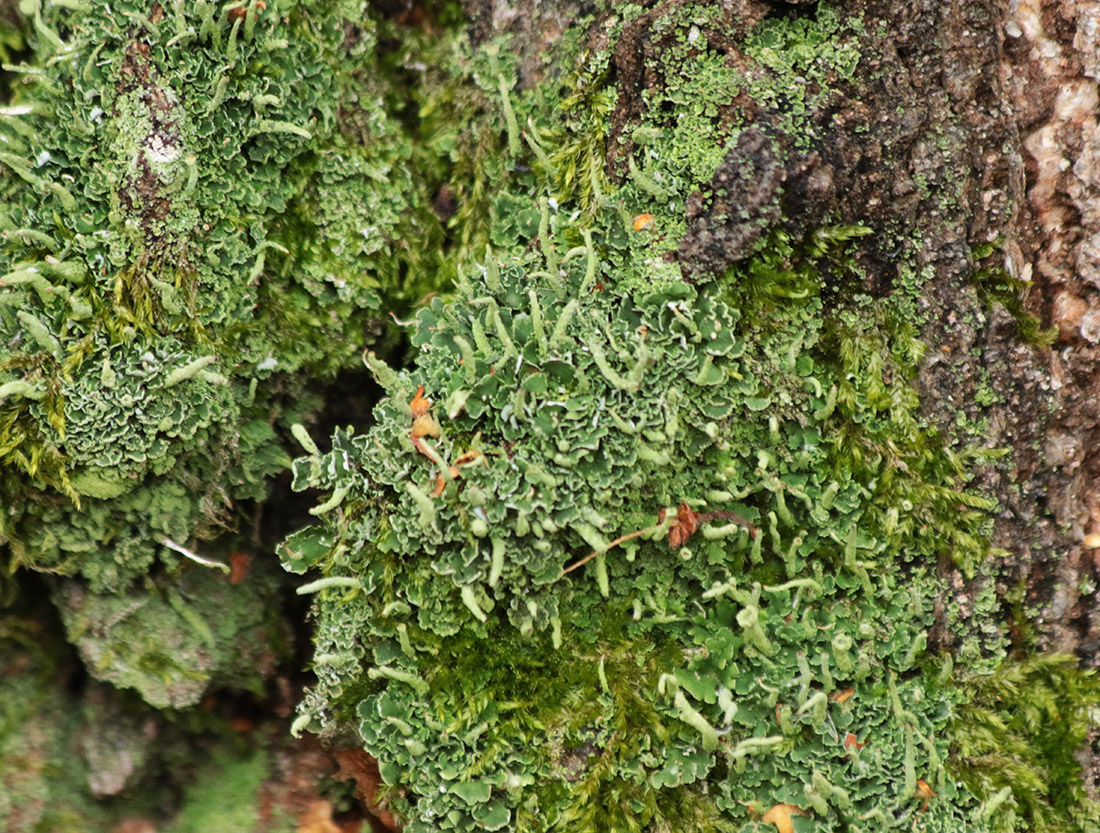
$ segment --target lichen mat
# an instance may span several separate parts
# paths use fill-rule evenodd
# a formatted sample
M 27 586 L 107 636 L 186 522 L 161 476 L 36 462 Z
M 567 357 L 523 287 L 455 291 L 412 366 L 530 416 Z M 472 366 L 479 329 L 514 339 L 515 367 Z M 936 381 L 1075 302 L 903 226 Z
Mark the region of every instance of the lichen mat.
M 0 730 L 0 821 L 13 831 L 96 830 L 143 820 L 158 830 L 330 831 L 352 798 L 319 778 L 292 801 L 287 764 L 318 738 L 349 762 L 368 807 L 410 833 L 446 831 L 1093 831 L 1098 816 L 1072 756 L 1088 734 L 1099 686 L 1066 658 L 1039 655 L 1010 631 L 992 591 L 969 599 L 986 617 L 961 616 L 946 579 L 988 577 L 1005 554 L 989 542 L 994 503 L 974 479 L 996 452 L 967 444 L 925 417 L 915 382 L 924 352 L 920 244 L 887 224 L 847 215 L 825 181 L 832 112 L 864 81 L 871 40 L 863 13 L 811 2 L 786 15 L 757 3 L 601 7 L 524 42 L 445 5 L 392 10 L 360 2 L 24 3 L 5 22 L 0 275 L 0 476 L 6 501 L 0 525 L 11 611 L 0 625 L 0 698 L 29 704 Z M 283 717 L 265 742 L 232 704 L 242 689 Z M 50 761 L 74 742 L 83 748 L 77 787 L 52 774 Z M 291 681 L 296 634 L 309 634 L 311 681 L 301 693 Z M 875 284 L 871 263 L 896 250 L 894 285 Z M 94 682 L 57 667 L 69 642 Z M 54 630 L 29 589 L 44 587 L 61 618 Z M 173 744 L 170 755 L 149 745 L 158 731 Z M 278 485 L 289 467 L 297 498 Z M 196 755 L 197 776 L 174 765 Z

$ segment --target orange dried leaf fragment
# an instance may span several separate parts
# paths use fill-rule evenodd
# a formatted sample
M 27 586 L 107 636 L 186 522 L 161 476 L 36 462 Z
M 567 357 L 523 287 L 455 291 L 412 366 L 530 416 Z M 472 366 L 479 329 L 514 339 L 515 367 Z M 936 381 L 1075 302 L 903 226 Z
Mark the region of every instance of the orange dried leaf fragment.
M 227 20 L 231 24 L 239 20 L 244 20 L 248 11 L 248 6 L 246 2 L 232 7 L 227 10 Z M 255 5 L 255 13 L 258 14 L 267 8 L 266 3 L 262 0 L 258 0 Z
M 437 475 L 435 487 L 431 494 L 432 498 L 441 496 L 446 485 L 447 479 L 441 474 Z M 452 465 L 449 469 L 449 474 L 451 479 L 457 478 L 460 474 L 460 470 Z
M 919 809 L 919 812 L 926 812 L 929 806 L 931 799 L 937 795 L 927 782 L 922 779 L 917 779 L 917 786 L 914 796 L 922 800 L 922 805 Z
M 772 807 L 762 816 L 761 821 L 775 826 L 779 833 L 794 833 L 792 815 L 809 816 L 807 812 L 798 806 L 790 804 L 777 804 Z
M 409 403 L 414 421 L 418 418 L 427 414 L 431 406 L 432 402 L 424 397 L 425 389 L 423 385 L 419 385 L 414 397 Z
M 834 691 L 828 695 L 828 699 L 834 702 L 841 704 L 845 702 L 854 694 L 854 688 L 850 688 L 840 691 Z
M 414 419 L 411 432 L 411 436 L 414 440 L 425 436 L 432 437 L 440 437 L 440 428 L 432 416 L 428 414 L 424 414 Z
M 460 454 L 454 461 L 455 466 L 466 466 L 471 465 L 483 459 L 485 455 L 481 451 L 475 450 L 468 450 Z
M 632 225 L 635 231 L 641 231 L 649 227 L 654 222 L 654 216 L 650 213 L 643 213 L 634 217 Z

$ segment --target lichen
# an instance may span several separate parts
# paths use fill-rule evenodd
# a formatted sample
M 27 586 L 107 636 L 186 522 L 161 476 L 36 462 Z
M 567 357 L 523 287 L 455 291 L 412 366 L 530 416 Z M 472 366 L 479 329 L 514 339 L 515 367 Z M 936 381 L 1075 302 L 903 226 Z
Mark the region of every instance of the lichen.
M 953 451 L 923 422 L 913 381 L 923 350 L 907 312 L 912 299 L 867 296 L 849 250 L 868 229 L 831 226 L 797 237 L 783 227 L 781 187 L 745 201 L 750 183 L 716 183 L 724 160 L 764 146 L 727 109 L 699 106 L 690 161 L 659 164 L 661 143 L 630 158 L 620 186 L 599 172 L 577 189 L 557 166 L 585 175 L 579 123 L 552 93 L 563 80 L 520 94 L 489 60 L 472 64 L 498 77 L 501 147 L 513 164 L 489 170 L 491 251 L 462 271 L 453 298 L 432 300 L 411 326 L 416 363 L 405 371 L 366 356 L 386 394 L 367 433 L 337 430 L 327 454 L 302 435 L 308 456 L 295 462 L 295 488 L 324 490 L 317 526 L 292 535 L 280 549 L 287 570 L 322 574 L 300 590 L 316 595 L 316 684 L 307 695 L 295 728 L 337 734 L 355 726 L 391 788 L 388 800 L 410 830 L 748 830 L 775 805 L 792 805 L 832 829 L 985 829 L 989 821 L 980 800 L 947 769 L 949 720 L 966 692 L 950 685 L 950 660 L 928 651 L 942 560 L 971 572 L 995 554 L 981 531 L 992 502 L 965 490 L 974 453 Z M 711 269 L 691 270 L 674 258 L 687 227 L 676 216 L 708 180 L 713 214 L 745 208 L 722 245 Z M 688 39 L 675 66 L 693 92 L 714 59 L 704 38 Z M 572 79 L 596 107 L 609 80 L 588 54 Z M 661 108 L 650 108 L 632 135 L 647 139 L 668 128 Z M 508 133 L 528 124 L 526 148 Z
M 23 2 L 30 53 L 14 70 L 22 79 L 0 113 L 0 329 L 5 335 L 0 348 L 0 558 L 4 575 L 19 567 L 80 580 L 63 591 L 70 624 L 72 593 L 98 630 L 80 642 L 95 674 L 138 689 L 158 705 L 192 702 L 209 684 L 255 684 L 261 668 L 236 676 L 221 673 L 244 658 L 231 647 L 249 636 L 256 605 L 275 605 L 276 586 L 261 582 L 269 599 L 210 593 L 232 607 L 217 626 L 242 625 L 201 650 L 168 601 L 194 582 L 192 563 L 239 525 L 251 503 L 267 497 L 273 477 L 290 463 L 284 447 L 291 423 L 315 418 L 322 401 L 315 392 L 359 355 L 364 337 L 388 344 L 384 312 L 400 314 L 443 280 L 440 223 L 430 209 L 430 182 L 411 164 L 415 144 L 388 94 L 393 77 L 366 3 L 251 2 L 240 16 L 228 5 L 208 2 L 153 4 L 126 1 L 110 4 Z M 132 621 L 109 614 L 140 602 L 159 624 L 134 639 Z M 4 26 L 5 43 L 16 49 L 20 30 Z M 208 599 L 196 620 L 219 620 Z M 186 695 L 178 695 L 181 674 L 192 675 Z
M 236 587 L 218 571 L 196 567 L 171 582 L 150 582 L 123 594 L 98 594 L 89 592 L 82 582 L 68 581 L 58 586 L 54 596 L 70 642 L 76 646 L 90 675 L 121 688 L 136 688 L 147 703 L 158 708 L 180 708 L 196 704 L 213 685 L 259 692 L 281 654 L 286 655 L 289 635 L 268 602 L 274 596 L 272 578 L 256 571 Z
M 1072 752 L 1094 720 L 1095 681 L 1056 659 L 1007 662 L 989 531 L 994 503 L 973 490 L 975 466 L 996 452 L 962 447 L 927 424 L 914 383 L 922 356 L 919 299 L 932 271 L 909 257 L 917 232 L 905 238 L 892 291 L 872 287 L 856 253 L 876 231 L 797 207 L 814 202 L 814 164 L 831 138 L 821 133 L 863 60 L 863 19 L 822 2 L 773 15 L 757 4 L 620 5 L 574 21 L 548 54 L 521 60 L 507 36 L 473 48 L 457 34 L 458 6 L 409 10 L 407 26 L 361 0 L 94 4 L 23 0 L 18 17 L 0 22 L 0 57 L 31 50 L 0 98 L 0 470 L 2 566 L 48 572 L 52 599 L 90 675 L 180 719 L 214 687 L 260 691 L 285 641 L 277 582 L 262 566 L 244 579 L 224 576 L 232 529 L 248 501 L 263 502 L 294 437 L 307 454 L 293 463 L 294 489 L 319 491 L 314 524 L 289 536 L 278 555 L 313 601 L 316 683 L 306 692 L 293 730 L 358 741 L 379 763 L 385 802 L 413 833 L 474 830 L 753 831 L 785 821 L 795 829 L 1092 830 Z M 155 754 L 114 702 L 77 712 L 54 674 L 0 674 L 0 822 L 15 829 L 107 827 L 102 797 L 126 789 Z M 188 791 L 173 830 L 262 828 L 254 806 L 268 758 L 220 750 Z M 365 431 L 311 432 L 322 403 L 315 391 L 362 355 L 384 392 Z M 979 270 L 977 288 L 1002 302 L 1020 286 Z M 63 779 L 49 769 L 76 742 L 84 757 Z M 971 593 L 965 612 L 943 578 L 955 571 Z M 9 659 L 0 620 L 0 665 L 19 670 L 22 655 Z M 1042 720 L 1062 722 L 1053 740 L 1035 730 Z
M 0 353 L 0 459 L 10 500 L 0 528 L 20 565 L 87 576 L 100 589 L 122 589 L 158 559 L 173 567 L 178 559 L 156 539 L 164 530 L 138 507 L 156 505 L 158 490 L 182 487 L 196 499 L 175 502 L 172 536 L 182 544 L 229 523 L 234 501 L 264 496 L 266 478 L 285 463 L 276 432 L 250 428 L 297 412 L 285 399 L 304 383 L 347 366 L 384 302 L 395 312 L 429 285 L 438 227 L 409 161 L 412 145 L 380 96 L 350 93 L 379 61 L 365 4 L 255 3 L 241 20 L 213 3 L 154 5 L 123 3 L 106 10 L 79 4 L 32 4 L 35 56 L 23 69 L 28 80 L 2 115 L 5 206 L 0 254 L 0 317 L 9 336 Z M 107 527 L 134 527 L 148 555 L 138 560 L 111 551 L 128 543 L 85 518 L 106 515 Z M 84 542 L 80 556 L 53 541 L 75 538 Z

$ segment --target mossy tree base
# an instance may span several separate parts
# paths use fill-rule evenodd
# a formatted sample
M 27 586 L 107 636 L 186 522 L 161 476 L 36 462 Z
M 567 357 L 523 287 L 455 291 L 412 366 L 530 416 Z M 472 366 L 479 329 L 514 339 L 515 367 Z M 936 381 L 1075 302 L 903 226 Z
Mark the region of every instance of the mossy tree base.
M 587 7 L 526 1 L 432 7 L 303 2 L 81 4 L 26 0 L 0 17 L 0 53 L 27 59 L 0 115 L 4 242 L 0 250 L 0 481 L 6 493 L 0 536 L 10 566 L 47 572 L 65 629 L 92 676 L 144 697 L 128 716 L 110 685 L 87 685 L 87 719 L 35 725 L 69 703 L 25 608 L 4 619 L 5 667 L 40 669 L 6 687 L 34 701 L 0 728 L 0 744 L 26 748 L 37 777 L 24 783 L 0 768 L 0 819 L 19 830 L 81 830 L 147 812 L 126 797 L 171 763 L 150 753 L 139 726 L 174 722 L 180 768 L 204 730 L 219 736 L 168 829 L 329 829 L 323 806 L 270 808 L 270 758 L 185 708 L 230 687 L 270 697 L 291 639 L 277 615 L 289 582 L 314 601 L 313 673 L 293 724 L 344 750 L 362 798 L 413 833 L 453 830 L 1095 830 L 1096 804 L 1073 756 L 1094 727 L 1097 683 L 1066 659 L 1031 656 L 1049 637 L 1071 649 L 1089 597 L 1072 488 L 1091 498 L 1086 465 L 1066 487 L 1057 468 L 1081 465 L 1087 408 L 1071 394 L 1051 397 L 1040 305 L 1016 295 L 1027 283 L 1020 205 L 1076 189 L 1026 167 L 1001 69 L 1040 60 L 1018 46 L 1067 38 L 1041 21 L 1011 31 L 993 2 L 669 2 Z M 291 578 L 276 579 L 260 525 L 248 536 L 229 531 L 266 499 L 298 443 L 308 454 L 292 466 L 312 519 L 278 549 Z M 362 357 L 382 388 L 373 416 L 323 437 L 316 420 L 348 409 L 309 394 Z M 87 776 L 49 817 L 45 802 L 66 789 L 49 764 L 79 737 Z M 1055 315 L 1061 339 L 1089 338 L 1087 311 L 1062 298 Z M 1035 730 L 1040 721 L 1060 721 L 1056 742 Z M 1069 363 L 1086 379 L 1077 343 Z

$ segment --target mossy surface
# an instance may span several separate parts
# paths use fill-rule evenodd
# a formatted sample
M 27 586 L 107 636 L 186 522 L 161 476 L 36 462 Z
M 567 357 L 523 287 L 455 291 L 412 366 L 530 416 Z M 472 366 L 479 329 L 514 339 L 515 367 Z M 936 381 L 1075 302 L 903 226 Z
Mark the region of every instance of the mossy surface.
M 499 146 L 511 164 L 482 167 L 492 199 L 485 255 L 462 270 L 454 298 L 433 300 L 412 326 L 416 363 L 402 371 L 367 356 L 386 392 L 370 432 L 338 431 L 324 455 L 299 431 L 310 456 L 295 462 L 295 487 L 326 489 L 318 526 L 295 534 L 280 549 L 287 569 L 323 575 L 302 590 L 317 594 L 316 683 L 303 704 L 297 727 L 330 734 L 355 726 L 392 789 L 387 800 L 411 830 L 754 830 L 775 806 L 797 807 L 795 828 L 983 830 L 1000 818 L 948 766 L 950 721 L 967 692 L 951 683 L 951 662 L 927 651 L 945 563 L 973 574 L 995 554 L 983 533 L 992 502 L 966 491 L 970 470 L 984 452 L 952 451 L 921 417 L 913 379 L 923 352 L 912 313 L 919 286 L 878 299 L 867 294 L 851 253 L 868 229 L 835 225 L 796 235 L 783 217 L 782 165 L 804 137 L 784 133 L 809 124 L 798 113 L 829 103 L 828 79 L 852 73 L 859 24 L 823 6 L 814 20 L 768 22 L 748 37 L 749 68 L 737 68 L 707 45 L 713 10 L 677 9 L 660 36 L 680 44 L 632 127 L 633 155 L 618 159 L 620 183 L 606 173 L 602 151 L 618 95 L 607 69 L 610 53 L 568 52 L 576 70 L 520 94 L 510 80 L 504 45 L 470 60 L 476 81 L 500 106 Z M 743 85 L 758 106 L 776 107 L 774 85 L 797 67 L 810 80 L 798 105 L 764 131 L 741 121 L 732 99 Z M 996 629 L 971 648 L 988 671 L 1005 650 Z
M 1100 827 L 1100 803 L 1088 794 L 1081 781 L 1081 764 L 1077 757 L 1096 721 L 1096 704 L 1100 698 L 1100 683 L 1093 672 L 1082 671 L 1071 657 L 1053 655 L 1009 659 L 989 675 L 968 679 L 968 699 L 957 712 L 951 731 L 955 768 L 962 781 L 989 798 L 988 805 L 999 809 L 987 812 L 996 831 L 1035 830 L 1097 831 Z
M 63 582 L 53 593 L 69 641 L 76 646 L 91 675 L 120 687 L 137 689 L 145 701 L 156 708 L 177 708 L 195 705 L 212 685 L 261 693 L 278 660 L 289 652 L 290 631 L 271 605 L 275 584 L 271 575 L 254 569 L 246 582 L 233 586 L 222 574 L 196 567 L 169 581 L 149 581 L 121 594 L 95 594 L 78 581 Z
M 210 3 L 26 3 L 19 4 L 26 28 L 4 22 L 4 50 L 28 49 L 0 113 L 0 332 L 0 556 L 3 576 L 21 567 L 73 579 L 54 594 L 94 676 L 140 690 L 156 706 L 191 704 L 211 685 L 258 686 L 275 662 L 253 663 L 269 647 L 278 654 L 285 635 L 257 631 L 261 619 L 278 605 L 277 583 L 266 577 L 230 591 L 220 573 L 196 579 L 195 569 L 227 570 L 228 539 L 291 461 L 284 448 L 290 424 L 315 418 L 323 402 L 315 392 L 355 361 L 366 342 L 381 350 L 395 341 L 382 316 L 400 313 L 444 280 L 440 224 L 428 202 L 432 179 L 412 164 L 418 137 L 408 129 L 395 90 L 416 88 L 377 44 L 380 29 L 365 3 L 245 3 L 240 10 Z
M 0 310 L 6 337 L 0 359 L 0 457 L 7 499 L 0 528 L 17 565 L 88 577 L 96 590 L 121 590 L 157 562 L 177 566 L 180 554 L 157 540 L 167 537 L 182 545 L 232 524 L 234 502 L 264 497 L 267 479 L 288 461 L 271 426 L 287 411 L 292 421 L 305 416 L 292 402 L 306 381 L 328 377 L 355 357 L 383 305 L 395 312 L 431 285 L 439 230 L 410 161 L 412 146 L 380 94 L 361 83 L 378 70 L 374 29 L 363 4 L 253 3 L 242 16 L 214 4 L 123 4 L 104 9 L 78 4 L 24 4 L 33 26 L 34 60 L 20 69 L 26 81 L 0 115 L 4 143 Z
M 12 833 L 96 833 L 119 829 L 154 829 L 182 833 L 199 830 L 232 833 L 290 833 L 309 800 L 320 800 L 320 787 L 307 783 L 310 772 L 319 780 L 332 770 L 308 751 L 299 756 L 286 740 L 286 721 L 257 725 L 233 712 L 249 705 L 246 697 L 212 697 L 199 709 L 153 708 L 136 693 L 88 680 L 67 641 L 72 638 L 50 612 L 45 598 L 27 592 L 19 603 L 0 614 L 0 829 Z M 265 647 L 257 640 L 238 653 L 239 673 L 254 674 L 263 666 L 246 652 Z M 184 650 L 175 661 L 186 662 Z M 135 641 L 142 635 L 132 628 Z
M 965 449 L 927 425 L 914 384 L 924 348 L 917 336 L 931 268 L 902 260 L 889 287 L 863 274 L 860 247 L 890 248 L 867 226 L 840 223 L 813 174 L 865 56 L 863 18 L 822 2 L 768 15 L 745 4 L 617 5 L 576 21 L 535 64 L 504 36 L 472 49 L 460 35 L 457 8 L 416 8 L 394 19 L 362 0 L 95 4 L 25 0 L 0 23 L 0 57 L 27 60 L 3 77 L 0 167 L 0 539 L 5 567 L 51 572 L 52 599 L 90 674 L 176 716 L 215 687 L 259 691 L 286 642 L 276 580 L 264 567 L 223 576 L 243 503 L 263 502 L 295 436 L 308 455 L 292 464 L 295 489 L 320 492 L 313 525 L 289 536 L 278 555 L 315 599 L 314 673 L 293 729 L 355 739 L 379 762 L 385 801 L 412 833 L 476 830 L 693 831 L 826 830 L 1093 830 L 1071 751 L 1095 721 L 1096 683 L 1058 659 L 1002 664 L 1009 642 L 999 625 L 989 501 L 969 485 L 989 450 Z M 108 697 L 77 714 L 54 674 L 3 654 L 5 719 L 0 731 L 0 822 L 19 830 L 83 830 L 150 807 L 105 803 L 126 755 L 146 766 L 137 725 Z M 170 831 L 268 829 L 256 806 L 268 759 L 231 741 L 199 768 Z M 365 430 L 310 437 L 320 385 L 363 355 L 385 392 Z M 979 271 L 977 287 L 1004 302 L 1019 286 Z M 966 616 L 943 578 L 953 572 L 974 582 Z M 50 769 L 76 743 L 83 763 L 64 774 Z M 397 368 L 399 338 L 389 320 L 406 329 L 410 359 Z

